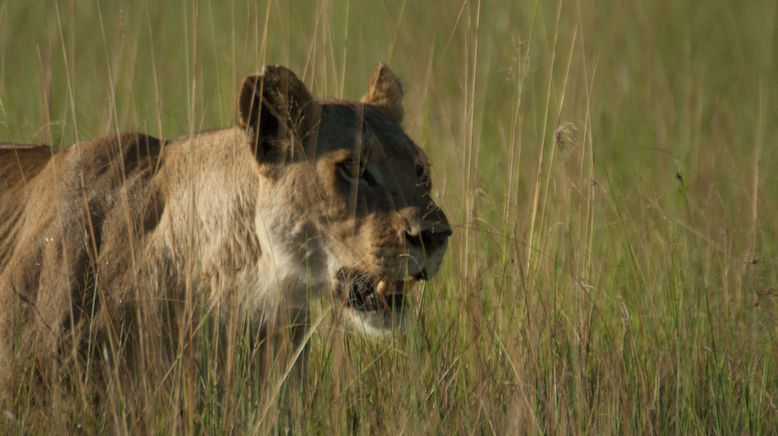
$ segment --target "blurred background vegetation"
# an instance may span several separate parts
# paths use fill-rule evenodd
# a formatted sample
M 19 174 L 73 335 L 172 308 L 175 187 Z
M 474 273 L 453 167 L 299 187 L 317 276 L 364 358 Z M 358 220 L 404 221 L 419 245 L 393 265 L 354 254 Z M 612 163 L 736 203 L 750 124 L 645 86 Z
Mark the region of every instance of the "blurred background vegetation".
M 293 412 L 258 415 L 253 404 L 245 403 L 238 427 L 217 418 L 218 401 L 204 398 L 197 410 L 183 418 L 161 410 L 157 431 L 183 429 L 212 432 L 241 428 L 331 433 L 622 433 L 773 434 L 778 431 L 778 161 L 776 1 L 575 0 L 485 1 L 186 1 L 0 0 L 0 141 L 62 145 L 118 131 L 141 131 L 167 138 L 234 124 L 234 101 L 240 79 L 269 63 L 290 66 L 317 96 L 359 99 L 376 62 L 386 61 L 405 82 L 407 131 L 432 158 L 434 194 L 456 228 L 444 269 L 419 295 L 420 317 L 407 334 L 378 344 L 346 332 L 335 318 L 323 324 L 312 340 L 311 366 L 303 384 L 306 392 Z M 114 429 L 115 410 L 96 410 L 95 430 Z

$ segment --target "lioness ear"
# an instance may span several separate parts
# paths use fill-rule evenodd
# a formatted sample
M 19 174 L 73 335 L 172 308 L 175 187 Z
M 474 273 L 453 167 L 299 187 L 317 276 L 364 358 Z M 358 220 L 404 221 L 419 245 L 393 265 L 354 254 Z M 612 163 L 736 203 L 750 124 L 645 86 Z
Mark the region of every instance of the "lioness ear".
M 238 125 L 247 131 L 254 142 L 256 158 L 263 162 L 271 162 L 294 150 L 293 140 L 307 134 L 310 120 L 308 116 L 313 99 L 304 84 L 286 67 L 267 65 L 261 74 L 244 78 L 240 90 L 238 100 Z
M 362 97 L 361 101 L 381 108 L 387 115 L 390 118 L 398 124 L 402 122 L 404 111 L 402 100 L 403 94 L 402 85 L 395 75 L 387 65 L 382 62 L 377 65 L 370 82 L 368 92 Z

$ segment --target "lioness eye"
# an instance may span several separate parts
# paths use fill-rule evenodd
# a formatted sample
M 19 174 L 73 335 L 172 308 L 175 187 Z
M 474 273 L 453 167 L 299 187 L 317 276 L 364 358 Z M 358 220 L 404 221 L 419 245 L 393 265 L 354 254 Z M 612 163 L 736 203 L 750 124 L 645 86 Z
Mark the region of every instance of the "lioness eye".
M 352 181 L 356 178 L 352 172 L 354 168 L 353 162 L 349 160 L 340 162 L 336 165 L 339 175 L 348 181 Z
M 427 170 L 425 166 L 417 163 L 416 168 L 416 174 L 418 179 L 425 179 L 427 175 Z
M 353 173 L 354 169 L 355 170 L 353 161 L 349 160 L 341 162 L 337 164 L 337 169 L 339 174 L 346 180 L 350 182 L 356 181 L 363 182 L 372 187 L 377 185 L 377 182 L 370 172 L 366 168 L 362 169 L 357 181 L 357 178 Z
M 361 180 L 367 183 L 369 187 L 370 186 L 373 187 L 377 185 L 377 182 L 370 172 L 365 168 L 362 173 L 360 179 Z

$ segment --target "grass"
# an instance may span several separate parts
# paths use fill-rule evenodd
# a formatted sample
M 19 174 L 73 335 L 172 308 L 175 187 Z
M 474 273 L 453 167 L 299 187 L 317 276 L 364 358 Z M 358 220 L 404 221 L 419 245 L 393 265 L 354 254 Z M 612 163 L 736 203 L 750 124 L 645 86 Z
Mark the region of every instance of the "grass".
M 272 367 L 273 401 L 262 400 L 265 387 L 252 377 L 250 356 L 236 342 L 236 377 L 246 382 L 222 403 L 211 374 L 222 369 L 208 358 L 190 358 L 208 376 L 199 381 L 181 372 L 167 398 L 147 400 L 147 432 L 292 431 L 296 433 L 387 433 L 776 434 L 778 425 L 778 180 L 772 169 L 778 167 L 776 0 L 759 0 L 736 5 L 726 1 L 551 1 L 339 2 L 150 1 L 116 2 L 81 1 L 25 2 L 0 0 L 0 139 L 63 145 L 116 131 L 143 131 L 166 138 L 234 123 L 233 101 L 240 78 L 271 62 L 291 66 L 318 96 L 360 98 L 375 63 L 385 60 L 406 81 L 406 129 L 431 156 L 435 196 L 456 228 L 444 268 L 420 295 L 421 315 L 406 335 L 378 343 L 348 334 L 323 304 L 316 312 L 307 372 L 300 383 L 279 384 L 286 367 Z M 55 413 L 42 420 L 22 419 L 18 432 L 43 433 L 77 423 L 88 432 L 124 432 L 130 406 L 116 392 L 100 407 L 73 406 L 71 423 Z M 202 355 L 213 353 L 217 342 L 201 341 Z M 37 416 L 21 406 L 16 416 Z

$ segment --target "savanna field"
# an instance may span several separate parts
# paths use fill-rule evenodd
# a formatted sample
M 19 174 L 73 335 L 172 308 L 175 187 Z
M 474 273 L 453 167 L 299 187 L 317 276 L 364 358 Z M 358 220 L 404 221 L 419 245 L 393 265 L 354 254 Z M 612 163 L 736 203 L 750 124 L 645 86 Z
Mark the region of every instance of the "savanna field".
M 468 1 L 190 1 L 0 0 L 0 142 L 47 143 L 58 147 L 115 132 L 138 131 L 169 138 L 235 124 L 235 96 L 242 77 L 260 71 L 263 64 L 286 64 L 319 96 L 359 100 L 378 61 L 388 63 L 405 84 L 405 129 L 432 160 L 433 196 L 446 212 L 454 230 L 441 273 L 414 294 L 419 314 L 406 333 L 383 341 L 366 339 L 347 328 L 326 298 L 314 307 L 307 370 L 300 380 L 282 363 L 267 383 L 252 375 L 252 353 L 235 343 L 235 383 L 225 388 L 218 383 L 220 345 L 205 323 L 199 339 L 168 373 L 169 387 L 144 389 L 130 399 L 107 378 L 104 401 L 90 402 L 87 385 L 50 393 L 45 409 L 23 397 L 0 418 L 0 430 L 7 434 L 95 433 L 200 434 L 442 434 L 778 434 L 778 47 L 778 2 L 592 0 Z

